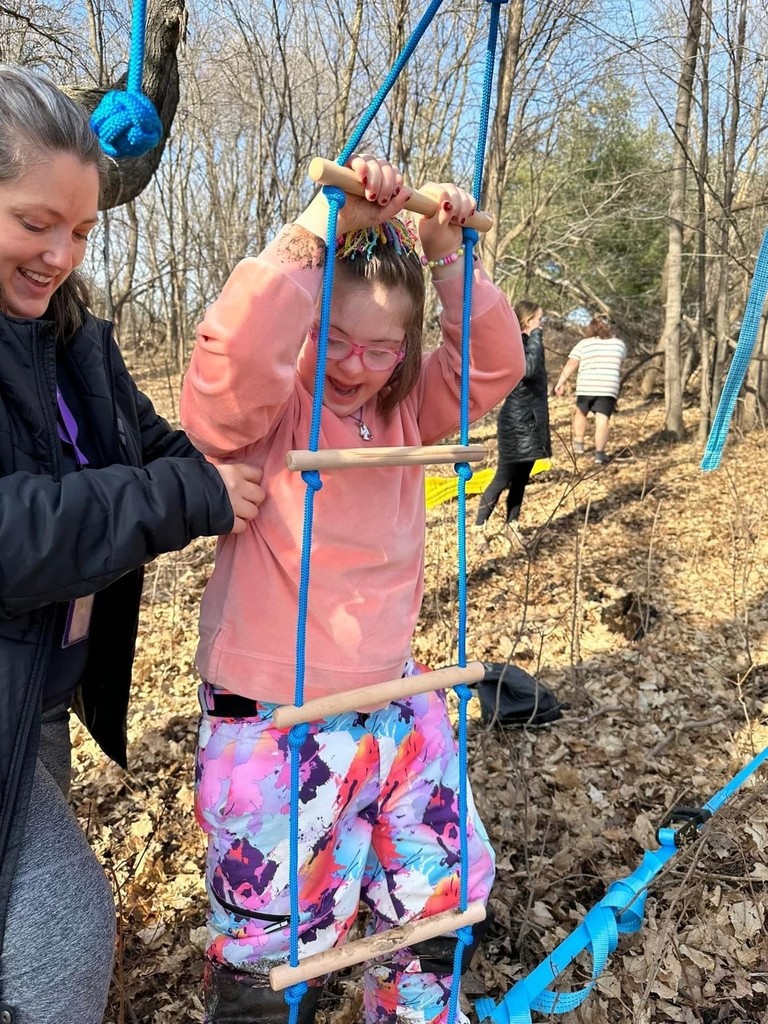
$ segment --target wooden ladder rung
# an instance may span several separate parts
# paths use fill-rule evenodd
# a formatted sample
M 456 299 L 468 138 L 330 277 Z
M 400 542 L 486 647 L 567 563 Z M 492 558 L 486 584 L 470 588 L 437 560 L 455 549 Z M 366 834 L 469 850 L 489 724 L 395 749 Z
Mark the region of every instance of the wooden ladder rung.
M 296 471 L 392 466 L 439 464 L 483 461 L 487 453 L 484 445 L 438 445 L 434 446 L 407 446 L 352 448 L 347 449 L 299 450 L 287 451 L 286 464 L 289 470 Z
M 484 678 L 485 668 L 481 662 L 469 662 L 466 667 L 450 666 L 432 671 L 349 690 L 341 693 L 309 700 L 300 706 L 288 705 L 275 708 L 273 722 L 278 729 L 286 729 L 297 724 L 315 721 L 345 712 L 382 707 L 396 699 L 448 688 L 458 684 L 478 682 Z
M 350 966 L 368 961 L 413 944 L 440 936 L 466 926 L 476 924 L 486 918 L 486 907 L 480 902 L 473 902 L 463 913 L 456 910 L 447 911 L 332 949 L 308 956 L 295 967 L 285 964 L 272 968 L 269 974 L 270 984 L 273 990 L 280 991 L 291 985 L 310 980 Z
M 364 196 L 365 188 L 351 169 L 320 157 L 314 157 L 310 163 L 308 172 L 311 179 L 316 182 L 328 185 L 333 185 L 350 194 Z M 412 195 L 405 204 L 405 209 L 421 213 L 429 217 L 437 211 L 438 204 L 430 195 L 413 189 Z M 478 210 L 466 220 L 466 226 L 471 227 L 480 232 L 488 231 L 494 223 L 490 214 Z

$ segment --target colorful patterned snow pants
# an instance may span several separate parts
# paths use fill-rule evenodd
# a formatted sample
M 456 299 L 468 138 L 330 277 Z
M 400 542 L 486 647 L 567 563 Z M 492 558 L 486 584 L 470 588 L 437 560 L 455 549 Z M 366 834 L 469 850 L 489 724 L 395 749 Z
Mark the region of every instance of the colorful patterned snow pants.
M 459 905 L 458 754 L 442 691 L 402 700 L 370 713 L 347 713 L 312 724 L 302 749 L 299 827 L 300 957 L 342 944 L 356 917 L 360 898 L 372 911 L 371 931 L 379 931 Z M 209 897 L 210 959 L 260 974 L 288 957 L 290 756 L 287 733 L 270 725 L 274 705 L 259 704 L 257 717 L 233 719 L 213 716 L 204 710 L 200 725 L 196 783 L 196 815 L 208 838 L 206 880 Z M 364 1000 L 367 1020 L 442 1024 L 447 1018 L 451 976 L 423 973 L 413 954 L 403 949 L 366 970 Z M 494 876 L 494 855 L 470 794 L 468 803 L 469 899 L 487 901 Z M 210 687 L 201 686 L 202 708 L 212 708 Z

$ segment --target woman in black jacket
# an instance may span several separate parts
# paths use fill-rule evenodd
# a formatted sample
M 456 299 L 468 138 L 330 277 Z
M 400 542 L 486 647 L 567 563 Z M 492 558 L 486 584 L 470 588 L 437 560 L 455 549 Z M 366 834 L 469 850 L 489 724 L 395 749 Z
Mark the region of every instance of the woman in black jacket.
M 521 300 L 514 306 L 522 330 L 526 361 L 525 375 L 503 403 L 498 418 L 498 466 L 493 479 L 481 497 L 475 525 L 480 526 L 486 523 L 503 491 L 507 488 L 506 509 L 506 522 L 508 526 L 517 523 L 526 486 L 535 462 L 551 455 L 551 443 L 548 407 L 548 388 L 541 328 L 542 308 L 529 300 Z
M 133 383 L 112 336 L 111 325 L 90 315 L 76 269 L 85 254 L 88 233 L 96 222 L 103 157 L 85 112 L 37 74 L 0 65 L 0 1021 L 4 1024 L 101 1024 L 113 960 L 115 913 L 110 887 L 67 802 L 70 766 L 69 709 L 73 705 L 108 756 L 125 766 L 126 714 L 144 565 L 162 552 L 181 549 L 195 537 L 243 530 L 263 499 L 258 470 L 236 465 L 215 467 L 204 460 L 182 432 L 172 430 Z

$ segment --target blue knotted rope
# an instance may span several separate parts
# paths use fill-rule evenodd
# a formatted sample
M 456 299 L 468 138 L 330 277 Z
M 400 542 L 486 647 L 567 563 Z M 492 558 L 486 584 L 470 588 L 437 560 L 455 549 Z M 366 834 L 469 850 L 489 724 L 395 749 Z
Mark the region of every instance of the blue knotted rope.
M 298 803 L 300 788 L 301 750 L 303 745 L 309 734 L 309 726 L 304 722 L 291 727 L 288 739 L 290 762 L 291 804 L 289 819 L 289 877 L 298 877 L 299 867 L 299 826 Z M 296 968 L 299 963 L 299 938 L 300 908 L 298 886 L 289 886 L 289 965 Z M 288 1024 L 297 1024 L 300 1003 L 308 988 L 306 982 L 301 982 L 286 989 L 284 998 L 288 1008 Z M 294 795 L 296 802 L 295 814 L 293 805 Z
M 334 276 L 336 227 L 339 209 L 345 204 L 346 196 L 341 190 L 326 186 L 324 190 L 329 206 L 326 240 L 326 255 L 318 339 L 309 450 L 318 451 L 330 318 L 330 300 Z M 319 471 L 302 472 L 302 478 L 306 486 L 297 609 L 294 703 L 298 707 L 304 703 L 304 690 L 306 667 L 306 647 L 314 508 L 314 497 L 323 486 Z M 298 965 L 300 912 L 299 897 L 299 818 L 301 747 L 309 732 L 308 725 L 292 727 L 289 736 L 290 758 L 289 854 L 289 964 L 294 967 Z M 297 1024 L 300 1001 L 308 986 L 294 986 L 286 993 L 285 1000 L 289 1007 L 289 1024 Z
M 328 202 L 327 257 L 324 269 L 309 449 L 316 452 L 319 441 L 327 351 L 327 341 L 334 274 L 334 257 L 338 211 L 345 202 L 344 192 L 327 186 L 323 190 Z M 318 474 L 311 478 L 305 474 L 306 492 L 297 627 L 295 703 L 298 707 L 303 701 L 306 629 L 314 492 L 321 486 Z M 461 685 L 455 688 L 459 701 L 459 779 L 458 810 L 460 834 L 460 910 L 466 910 L 468 904 L 467 759 L 467 705 L 473 694 L 468 687 Z M 469 444 L 469 388 L 471 297 L 473 278 L 473 253 L 478 237 L 474 230 L 464 229 L 465 260 L 461 346 L 462 365 L 460 407 L 460 435 L 462 444 Z M 342 166 L 353 153 L 443 1 L 432 1 L 338 158 Z M 298 946 L 298 821 L 299 787 L 298 745 L 291 744 L 290 857 L 289 884 L 291 908 L 291 965 Z M 459 481 L 459 570 L 459 666 L 466 667 L 467 570 L 466 563 L 466 482 L 473 475 L 469 464 L 462 463 L 455 466 Z M 495 50 L 498 33 L 499 4 L 507 0 L 491 0 L 493 11 L 487 51 L 481 116 L 472 193 L 478 205 L 482 186 L 482 171 L 487 135 Z M 456 1023 L 464 948 L 472 944 L 472 928 L 458 930 L 454 958 L 448 1024 Z M 289 1024 L 295 1024 L 299 1000 L 289 1000 L 291 1011 Z
M 763 236 L 755 267 L 754 274 L 736 348 L 723 389 L 700 466 L 703 471 L 716 470 L 720 464 L 734 408 L 751 360 L 760 322 L 763 307 L 768 289 L 768 229 Z
M 466 685 L 460 684 L 453 689 L 459 700 L 458 727 L 459 773 L 458 811 L 460 838 L 460 880 L 459 911 L 467 909 L 469 895 L 467 722 L 469 701 L 474 694 Z M 464 260 L 461 335 L 460 441 L 463 446 L 469 443 L 470 361 L 470 337 L 474 264 L 474 249 L 479 237 L 475 229 L 465 228 L 463 232 Z M 466 483 L 472 476 L 472 469 L 466 462 L 456 465 L 458 479 L 457 528 L 458 565 L 457 570 L 458 625 L 457 642 L 458 666 L 466 667 L 466 644 L 468 611 L 466 541 Z M 488 128 L 499 21 L 499 2 L 492 0 L 475 159 L 472 193 L 478 207 L 482 190 L 483 170 Z M 464 948 L 472 943 L 472 927 L 465 927 L 457 932 L 449 1006 L 448 1024 L 455 1024 L 458 1012 Z
M 647 891 L 652 881 L 681 848 L 677 840 L 678 830 L 672 827 L 661 827 L 658 831 L 659 849 L 645 851 L 641 864 L 629 877 L 612 883 L 603 899 L 589 911 L 581 923 L 535 970 L 516 984 L 497 1006 L 490 998 L 477 1001 L 476 1008 L 480 1021 L 488 1018 L 496 1024 L 532 1024 L 531 1011 L 561 1014 L 576 1008 L 588 997 L 617 944 L 619 934 L 632 934 L 641 928 Z M 768 759 L 768 746 L 702 806 L 701 823 L 718 810 Z M 593 960 L 591 979 L 586 986 L 576 992 L 560 993 L 549 991 L 551 985 L 584 950 L 591 953 Z M 697 834 L 702 824 L 696 824 L 693 835 Z
M 163 125 L 151 100 L 142 93 L 146 19 L 146 0 L 133 0 L 132 33 L 126 91 L 109 91 L 102 99 L 92 114 L 90 120 L 91 127 L 98 137 L 103 150 L 112 158 L 139 157 L 156 146 L 163 140 Z

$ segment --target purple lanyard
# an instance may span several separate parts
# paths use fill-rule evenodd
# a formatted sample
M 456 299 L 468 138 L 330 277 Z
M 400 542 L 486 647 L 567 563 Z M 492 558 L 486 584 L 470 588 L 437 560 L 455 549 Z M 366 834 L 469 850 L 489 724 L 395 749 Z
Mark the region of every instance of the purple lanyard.
M 58 411 L 57 428 L 59 438 L 73 449 L 74 454 L 78 467 L 88 466 L 88 459 L 77 446 L 78 426 L 57 385 L 56 392 Z

